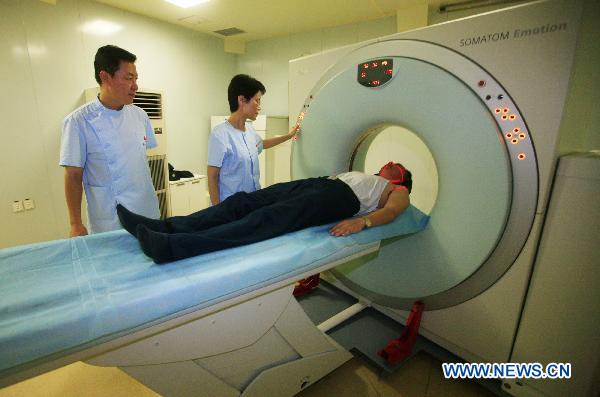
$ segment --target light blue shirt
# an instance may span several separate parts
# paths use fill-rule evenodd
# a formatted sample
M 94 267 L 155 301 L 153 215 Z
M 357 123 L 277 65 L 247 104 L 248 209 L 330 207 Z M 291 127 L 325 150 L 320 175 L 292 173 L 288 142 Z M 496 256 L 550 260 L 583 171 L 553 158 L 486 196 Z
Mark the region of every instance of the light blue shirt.
M 83 184 L 87 201 L 88 224 L 90 233 L 96 233 L 120 229 L 121 227 L 116 212 L 116 204 L 120 203 L 133 212 L 156 219 L 160 216 L 157 197 L 152 183 L 145 150 L 157 146 L 153 130 L 147 115 L 142 109 L 134 105 L 126 105 L 120 110 L 108 109 L 97 99 L 79 108 L 65 118 L 63 125 L 60 158 L 60 166 L 71 166 L 83 168 Z
M 260 189 L 260 173 L 258 156 L 263 150 L 263 140 L 256 132 L 250 122 L 245 124 L 246 131 L 237 130 L 226 120 L 225 122 L 214 127 L 209 137 L 208 154 L 208 165 L 220 168 L 219 177 L 219 198 L 221 202 L 233 194 L 240 191 L 251 192 Z

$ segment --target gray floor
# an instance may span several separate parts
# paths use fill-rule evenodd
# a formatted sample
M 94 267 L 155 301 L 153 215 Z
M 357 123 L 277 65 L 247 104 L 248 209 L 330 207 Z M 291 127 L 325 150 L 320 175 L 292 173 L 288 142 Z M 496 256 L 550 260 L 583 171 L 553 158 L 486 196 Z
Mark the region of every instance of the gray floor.
M 356 357 L 299 394 L 302 397 L 348 397 L 397 397 L 470 396 L 493 397 L 494 395 L 473 381 L 461 380 L 448 380 L 443 378 L 440 362 L 426 353 L 418 353 L 394 373 L 381 376 L 378 370 L 362 359 Z M 118 369 L 97 367 L 79 362 L 0 390 L 0 397 L 94 397 L 98 396 L 123 397 L 157 397 L 158 395 Z
M 408 363 L 400 368 L 392 374 L 381 376 L 379 371 L 360 358 L 355 358 L 302 392 L 297 396 L 306 397 L 325 397 L 338 396 L 369 397 L 431 397 L 436 396 L 493 397 L 493 394 L 473 381 L 463 380 L 449 380 L 444 378 L 441 367 L 441 363 L 426 353 L 420 353 L 410 359 Z

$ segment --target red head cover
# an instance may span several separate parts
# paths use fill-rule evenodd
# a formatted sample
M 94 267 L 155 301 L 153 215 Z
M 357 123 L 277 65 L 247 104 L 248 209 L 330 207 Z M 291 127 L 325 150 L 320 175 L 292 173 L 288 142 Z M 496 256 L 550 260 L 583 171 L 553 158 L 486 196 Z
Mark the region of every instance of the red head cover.
M 381 168 L 378 175 L 384 178 L 389 180 L 392 184 L 402 184 L 405 180 L 406 169 L 400 165 L 393 162 L 389 162 Z

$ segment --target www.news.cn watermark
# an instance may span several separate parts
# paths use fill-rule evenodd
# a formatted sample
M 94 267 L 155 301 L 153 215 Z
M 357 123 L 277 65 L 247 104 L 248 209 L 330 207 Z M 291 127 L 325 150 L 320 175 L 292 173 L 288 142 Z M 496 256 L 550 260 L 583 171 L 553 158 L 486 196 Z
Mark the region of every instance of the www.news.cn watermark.
M 544 366 L 540 363 L 442 363 L 443 374 L 445 378 L 459 379 L 519 379 L 523 378 L 542 379 L 571 379 L 571 363 L 550 363 Z

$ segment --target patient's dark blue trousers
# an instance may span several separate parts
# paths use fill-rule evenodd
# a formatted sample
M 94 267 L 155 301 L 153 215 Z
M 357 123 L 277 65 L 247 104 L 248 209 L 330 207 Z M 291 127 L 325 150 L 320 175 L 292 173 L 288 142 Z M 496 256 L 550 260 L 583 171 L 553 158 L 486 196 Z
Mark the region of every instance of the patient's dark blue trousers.
M 351 217 L 359 211 L 360 205 L 359 201 L 349 186 L 340 180 L 321 177 L 276 184 L 251 193 L 239 192 L 229 197 L 219 204 L 189 215 L 169 218 L 165 221 L 170 231 L 169 244 L 174 259 L 181 259 L 209 252 L 248 244 L 265 240 L 305 228 L 329 223 Z

